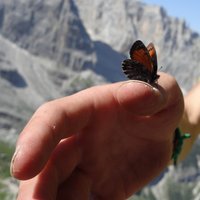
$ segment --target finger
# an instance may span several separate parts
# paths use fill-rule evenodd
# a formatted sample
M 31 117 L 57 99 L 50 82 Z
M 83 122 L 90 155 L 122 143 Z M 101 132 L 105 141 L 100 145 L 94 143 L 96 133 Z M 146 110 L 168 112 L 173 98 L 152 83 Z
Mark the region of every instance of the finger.
M 167 100 L 163 108 L 161 109 L 168 109 L 172 107 L 174 108 L 174 110 L 170 110 L 173 111 L 173 114 L 178 113 L 177 118 L 181 118 L 179 117 L 182 116 L 183 111 L 184 107 L 184 102 L 183 95 L 179 86 L 175 79 L 171 76 L 167 74 L 162 73 L 162 77 L 163 77 L 159 82 L 158 88 L 162 94 L 163 93 L 165 92 L 166 98 Z
M 191 132 L 193 137 L 192 137 L 193 139 L 197 137 L 200 131 L 200 105 L 199 101 L 200 97 L 200 82 L 196 85 L 195 85 L 185 97 L 185 115 L 182 124 L 182 129 L 184 129 L 184 131 Z
M 74 170 L 78 164 L 80 159 L 80 154 L 79 149 L 74 138 L 70 137 L 71 138 L 65 139 L 58 144 L 50 159 L 45 167 L 40 173 L 40 174 L 33 178 L 25 181 L 21 181 L 19 190 L 18 199 L 18 200 L 29 199 L 36 199 L 40 200 L 47 199 L 56 199 L 58 187 L 69 177 Z
M 160 80 L 158 88 L 160 91 L 165 90 L 167 95 L 167 100 L 164 106 L 161 111 L 152 116 L 150 123 L 151 123 L 151 127 L 156 127 L 155 133 L 156 131 L 160 133 L 158 137 L 157 135 L 158 140 L 161 136 L 161 138 L 172 139 L 173 137 L 174 131 L 177 127 L 182 117 L 183 112 L 184 108 L 184 102 L 182 93 L 177 83 L 174 78 L 168 75 L 165 75 L 166 78 Z M 164 129 L 162 128 L 165 127 Z
M 136 83 L 141 85 L 134 89 L 136 86 L 135 82 L 131 83 L 127 90 L 126 85 L 124 88 L 120 88 L 118 95 L 118 100 L 127 112 L 136 114 L 141 115 L 141 119 L 141 121 L 139 117 L 138 123 L 138 127 L 140 127 L 141 131 L 140 137 L 143 137 L 147 139 L 151 139 L 160 141 L 167 140 L 172 140 L 172 135 L 180 120 L 183 112 L 183 98 L 182 93 L 177 83 L 173 77 L 164 73 L 160 73 L 160 77 L 158 81 L 158 84 L 154 85 L 155 89 L 152 89 L 152 86 L 148 85 L 147 84 L 146 88 L 144 84 L 143 87 L 140 83 Z M 146 126 L 150 130 L 154 130 L 153 133 L 148 135 L 147 133 Z M 132 126 L 127 124 L 126 129 L 131 132 Z M 137 93 L 138 97 L 133 100 L 132 97 L 133 93 Z M 150 116 L 146 118 L 142 117 L 143 115 Z M 140 89 L 140 91 L 136 90 Z M 143 125 L 145 122 L 145 126 Z
M 146 83 L 138 81 L 130 81 L 126 83 L 125 83 L 121 86 L 117 92 L 117 99 L 120 105 L 127 111 L 137 116 L 140 115 L 151 115 L 159 111 L 163 107 L 166 102 L 166 97 L 165 92 L 161 93 L 158 89 Z
M 177 104 L 177 102 L 181 104 L 179 106 L 181 110 L 182 108 L 183 110 L 183 99 L 182 94 L 178 85 L 173 77 L 164 73 L 160 73 L 160 77 L 158 81 L 158 84 L 150 85 L 143 82 L 137 81 L 129 81 L 128 83 L 122 84 L 117 93 L 117 99 L 118 101 L 124 109 L 136 115 L 152 115 L 161 111 L 164 109 Z
M 55 171 L 55 170 L 50 172 L 52 173 L 45 176 L 44 174 L 46 173 L 43 173 L 43 177 L 41 179 L 41 175 L 38 175 L 33 178 L 28 180 L 22 181 L 20 183 L 17 199 L 17 200 L 32 199 L 42 200 L 45 199 L 56 199 L 57 189 L 57 177 Z
M 20 183 L 19 190 L 17 198 L 17 200 L 34 199 L 40 200 L 47 199 L 52 200 L 56 199 L 57 190 L 56 192 L 57 187 L 54 184 L 56 183 L 51 181 L 49 182 L 43 181 L 41 182 L 38 176 L 37 176 L 33 178 L 25 181 L 21 181 Z M 46 188 L 47 186 L 48 188 L 48 189 Z
M 37 174 L 41 171 L 55 147 L 63 137 L 68 137 L 82 128 L 87 125 L 93 110 L 93 98 L 89 95 L 80 92 L 75 95 L 58 100 L 45 104 L 38 109 L 34 115 L 20 135 L 17 144 L 16 150 L 11 163 L 11 174 L 15 177 L 22 180 L 30 178 Z

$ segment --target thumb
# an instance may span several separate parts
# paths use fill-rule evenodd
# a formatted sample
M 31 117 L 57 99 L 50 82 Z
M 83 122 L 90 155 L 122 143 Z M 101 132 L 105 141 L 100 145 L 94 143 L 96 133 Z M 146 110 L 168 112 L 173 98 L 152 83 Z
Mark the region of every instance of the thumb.
M 139 81 L 130 81 L 123 83 L 119 88 L 117 92 L 117 99 L 120 105 L 126 110 L 136 115 L 152 115 L 160 111 L 164 106 L 166 102 L 166 95 L 164 91 L 160 91 L 156 88 L 146 83 Z

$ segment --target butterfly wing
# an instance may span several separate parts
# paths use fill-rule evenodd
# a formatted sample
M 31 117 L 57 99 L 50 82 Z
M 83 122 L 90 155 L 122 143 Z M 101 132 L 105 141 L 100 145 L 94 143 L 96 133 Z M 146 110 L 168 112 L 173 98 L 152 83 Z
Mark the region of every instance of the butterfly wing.
M 154 43 L 150 43 L 147 47 L 147 49 L 151 58 L 151 61 L 153 66 L 152 73 L 155 73 L 153 74 L 157 73 L 157 56 L 155 48 L 153 44 Z
M 123 71 L 129 79 L 136 80 L 140 80 L 148 83 L 152 83 L 156 81 L 159 77 L 159 75 L 157 75 L 157 58 L 155 48 L 153 44 L 151 43 L 146 47 L 141 40 L 137 40 L 132 46 L 130 50 L 130 58 L 132 59 L 127 59 L 122 62 L 122 65 Z
M 149 73 L 148 69 L 147 71 L 144 65 L 138 62 L 131 59 L 127 59 L 122 62 L 122 68 L 124 73 L 127 77 L 128 78 L 132 80 L 139 80 L 149 83 L 151 83 L 151 73 Z
M 153 44 L 154 43 L 150 43 L 147 47 L 147 48 L 149 52 L 149 54 L 151 58 L 152 66 L 153 66 L 151 74 L 152 74 L 151 77 L 150 83 L 151 82 L 152 82 L 156 81 L 159 77 L 159 75 L 157 75 L 157 71 L 158 67 L 157 62 L 157 56 L 155 48 Z
M 145 66 L 146 69 L 151 73 L 153 70 L 153 68 L 150 55 L 149 52 L 149 51 L 145 45 L 144 45 L 142 41 L 138 40 L 132 45 L 132 46 L 130 50 L 130 56 L 132 60 L 136 61 L 144 66 Z

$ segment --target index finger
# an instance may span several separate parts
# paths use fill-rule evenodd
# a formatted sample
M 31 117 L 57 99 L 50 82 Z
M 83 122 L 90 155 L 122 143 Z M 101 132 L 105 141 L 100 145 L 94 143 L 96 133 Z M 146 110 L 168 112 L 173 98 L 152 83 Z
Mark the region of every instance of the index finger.
M 18 139 L 17 144 L 16 150 L 12 160 L 11 167 L 11 174 L 19 179 L 27 179 L 32 177 L 36 175 L 43 167 L 47 161 L 48 158 L 54 149 L 61 139 L 68 137 L 75 133 L 82 128 L 87 124 L 93 109 L 91 97 L 80 92 L 80 93 L 71 96 L 46 103 L 39 108 L 32 117 L 21 133 Z M 29 170 L 32 168 L 34 170 Z

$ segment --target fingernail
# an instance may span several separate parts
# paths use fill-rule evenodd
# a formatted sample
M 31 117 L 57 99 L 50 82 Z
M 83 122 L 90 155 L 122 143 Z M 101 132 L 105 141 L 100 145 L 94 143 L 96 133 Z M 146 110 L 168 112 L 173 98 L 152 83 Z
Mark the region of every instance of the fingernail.
M 15 171 L 14 163 L 17 158 L 17 157 L 19 154 L 21 148 L 19 147 L 21 146 L 17 146 L 14 154 L 13 155 L 12 160 L 11 158 L 10 172 L 11 176 L 13 176 Z
M 134 81 L 130 81 L 123 84 L 122 85 L 120 88 L 121 91 L 119 92 L 123 91 L 124 95 L 129 94 L 129 93 L 132 94 L 136 95 L 137 93 L 140 94 L 141 94 L 141 92 L 145 93 L 147 91 L 151 91 L 151 95 L 152 93 L 158 96 L 160 95 L 160 91 L 156 88 L 149 84 L 141 81 L 136 81 L 132 80 Z
M 163 93 L 160 88 L 156 88 L 156 86 L 150 85 L 150 84 L 139 81 L 131 81 L 127 83 L 127 82 L 122 85 L 121 86 L 118 91 L 117 96 L 119 103 L 128 110 L 130 110 L 133 112 L 139 114 L 137 113 L 143 114 L 143 113 L 147 114 L 151 114 L 157 111 L 159 106 L 160 107 L 163 105 L 165 101 L 165 96 L 164 98 Z

